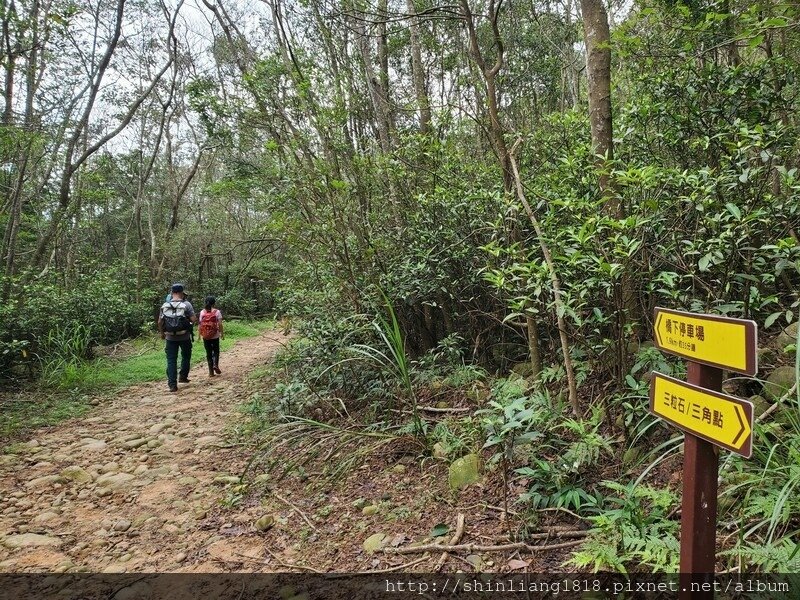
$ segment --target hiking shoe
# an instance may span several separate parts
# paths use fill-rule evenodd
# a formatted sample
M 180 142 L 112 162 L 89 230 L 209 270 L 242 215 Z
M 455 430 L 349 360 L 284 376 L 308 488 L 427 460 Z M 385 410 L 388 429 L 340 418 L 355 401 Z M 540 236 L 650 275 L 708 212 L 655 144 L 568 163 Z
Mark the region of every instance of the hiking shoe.
M 213 369 L 209 369 L 209 377 L 214 377 L 215 375 L 214 371 Z
M 170 386 L 169 388 L 169 392 L 177 392 L 178 390 L 178 389 L 177 385 L 173 386 Z
M 180 383 L 189 383 L 190 381 L 191 380 L 187 378 L 189 377 L 185 377 L 183 378 L 179 378 L 178 381 Z
M 220 371 L 219 367 L 215 366 L 214 368 L 214 372 L 217 374 L 221 374 L 221 369 Z

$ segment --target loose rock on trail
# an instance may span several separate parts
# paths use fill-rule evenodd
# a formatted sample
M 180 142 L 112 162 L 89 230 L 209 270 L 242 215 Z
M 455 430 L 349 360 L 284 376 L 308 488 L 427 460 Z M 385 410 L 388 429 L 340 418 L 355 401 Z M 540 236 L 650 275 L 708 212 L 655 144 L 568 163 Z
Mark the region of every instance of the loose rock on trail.
M 248 458 L 246 449 L 225 444 L 225 428 L 240 400 L 244 377 L 250 370 L 269 361 L 287 338 L 276 331 L 268 331 L 257 337 L 241 341 L 223 355 L 223 376 L 209 378 L 199 366 L 190 375 L 191 383 L 181 384 L 178 394 L 168 393 L 166 380 L 126 389 L 94 410 L 87 416 L 34 432 L 35 437 L 19 445 L 20 453 L 0 455 L 0 572 L 40 571 L 145 572 L 225 570 L 226 557 L 235 550 L 218 528 L 204 525 L 207 515 L 218 507 L 223 492 L 218 479 L 240 473 Z M 248 554 L 250 545 L 261 543 L 256 540 L 239 540 L 235 551 Z M 244 514 L 240 518 L 250 520 L 254 515 Z

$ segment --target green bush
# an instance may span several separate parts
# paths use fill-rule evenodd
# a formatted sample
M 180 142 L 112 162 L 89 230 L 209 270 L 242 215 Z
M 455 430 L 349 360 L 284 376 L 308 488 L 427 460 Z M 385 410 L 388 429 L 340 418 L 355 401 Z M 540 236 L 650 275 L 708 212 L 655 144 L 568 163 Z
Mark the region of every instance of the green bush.
M 55 276 L 39 279 L 20 276 L 11 280 L 0 278 L 0 286 L 12 289 L 8 301 L 0 307 L 0 366 L 6 374 L 25 363 L 39 362 L 30 372 L 41 370 L 49 380 L 58 379 L 57 373 L 91 357 L 93 346 L 108 344 L 139 335 L 146 324 L 154 320 L 156 303 L 151 300 L 159 294 L 154 291 L 144 291 L 137 303 L 118 267 L 107 267 L 77 276 L 75 280 L 66 285 Z

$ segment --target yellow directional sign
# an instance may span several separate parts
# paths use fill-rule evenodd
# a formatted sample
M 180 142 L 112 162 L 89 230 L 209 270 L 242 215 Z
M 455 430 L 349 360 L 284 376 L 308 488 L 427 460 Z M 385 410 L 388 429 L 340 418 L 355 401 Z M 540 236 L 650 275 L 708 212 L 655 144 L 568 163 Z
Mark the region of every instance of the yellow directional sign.
M 655 372 L 650 391 L 650 411 L 680 428 L 714 444 L 728 449 L 749 458 L 752 452 L 753 404 L 749 401 L 699 387 Z
M 756 322 L 749 320 L 728 318 L 715 315 L 690 313 L 655 307 L 655 345 L 662 350 L 696 362 L 749 375 L 755 375 L 758 369 L 756 352 L 757 336 Z

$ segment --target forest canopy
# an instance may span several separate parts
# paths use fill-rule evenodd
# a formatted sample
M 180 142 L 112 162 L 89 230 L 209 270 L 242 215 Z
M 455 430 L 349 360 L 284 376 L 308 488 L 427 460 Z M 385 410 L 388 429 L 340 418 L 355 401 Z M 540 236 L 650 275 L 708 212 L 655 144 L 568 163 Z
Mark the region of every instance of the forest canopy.
M 395 308 L 411 354 L 418 356 L 454 338 L 473 360 L 500 369 L 531 354 L 536 372 L 563 352 L 556 330 L 567 331 L 573 356 L 601 362 L 620 386 L 630 365 L 626 343 L 648 334 L 652 308 L 659 303 L 780 323 L 796 316 L 798 275 L 797 82 L 797 9 L 792 4 L 716 2 L 486 2 L 439 5 L 422 2 L 210 2 L 4 0 L 2 10 L 3 95 L 2 140 L 3 359 L 7 366 L 42 348 L 41 299 L 63 319 L 84 324 L 97 344 L 137 333 L 170 282 L 181 280 L 198 293 L 213 292 L 235 313 L 286 312 L 333 324 L 383 305 L 382 293 Z M 120 303 L 112 316 L 98 308 L 109 295 Z

